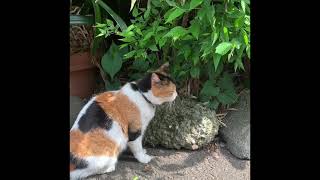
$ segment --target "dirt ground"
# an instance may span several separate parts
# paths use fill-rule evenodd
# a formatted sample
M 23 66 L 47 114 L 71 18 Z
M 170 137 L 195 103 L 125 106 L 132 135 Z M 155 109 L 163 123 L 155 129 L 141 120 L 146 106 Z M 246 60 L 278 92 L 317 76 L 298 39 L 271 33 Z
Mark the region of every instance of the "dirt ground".
M 191 179 L 202 180 L 206 179 L 227 180 L 250 180 L 250 161 L 237 159 L 224 147 L 216 146 L 212 145 L 197 151 L 181 150 L 171 150 L 160 148 L 146 148 L 148 153 L 149 154 L 156 157 L 148 164 L 143 164 L 136 161 L 132 155 L 128 152 L 123 153 L 120 157 L 115 171 L 111 173 L 89 177 L 88 180 L 133 180 L 136 175 L 141 180 L 154 180 L 177 179 L 186 180 Z

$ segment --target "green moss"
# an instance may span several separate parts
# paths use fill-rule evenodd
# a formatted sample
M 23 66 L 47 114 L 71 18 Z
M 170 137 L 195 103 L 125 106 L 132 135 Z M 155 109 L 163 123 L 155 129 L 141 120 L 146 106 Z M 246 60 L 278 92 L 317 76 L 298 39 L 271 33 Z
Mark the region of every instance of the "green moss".
M 169 148 L 179 149 L 183 148 L 190 149 L 200 148 L 212 141 L 214 137 L 218 132 L 219 126 L 219 122 L 215 116 L 215 112 L 207 108 L 200 103 L 190 98 L 180 97 L 175 100 L 174 104 L 170 104 L 168 103 L 157 107 L 156 114 L 154 118 L 150 123 L 145 134 L 144 142 L 149 145 L 154 146 L 160 145 Z

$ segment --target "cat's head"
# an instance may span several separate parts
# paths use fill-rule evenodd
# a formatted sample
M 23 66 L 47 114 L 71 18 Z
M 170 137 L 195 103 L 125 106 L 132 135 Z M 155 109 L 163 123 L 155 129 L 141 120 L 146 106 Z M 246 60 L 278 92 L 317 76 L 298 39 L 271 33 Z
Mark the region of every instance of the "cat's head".
M 159 105 L 166 102 L 170 102 L 174 101 L 177 96 L 176 86 L 173 80 L 170 78 L 169 73 L 169 63 L 164 63 L 160 68 L 153 72 L 148 74 L 142 80 L 138 82 L 138 86 L 142 92 L 144 92 L 147 97 L 153 104 L 157 104 Z

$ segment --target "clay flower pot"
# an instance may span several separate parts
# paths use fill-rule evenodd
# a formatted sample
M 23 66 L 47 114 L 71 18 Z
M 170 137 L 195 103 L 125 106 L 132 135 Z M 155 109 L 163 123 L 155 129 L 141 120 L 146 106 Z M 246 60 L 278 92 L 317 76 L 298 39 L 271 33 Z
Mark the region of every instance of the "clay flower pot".
M 92 64 L 91 60 L 91 56 L 89 52 L 80 52 L 82 53 L 77 53 L 70 56 L 70 95 L 73 96 L 77 96 L 81 98 L 87 98 L 91 96 L 94 92 L 95 80 L 95 73 L 96 69 L 94 65 Z

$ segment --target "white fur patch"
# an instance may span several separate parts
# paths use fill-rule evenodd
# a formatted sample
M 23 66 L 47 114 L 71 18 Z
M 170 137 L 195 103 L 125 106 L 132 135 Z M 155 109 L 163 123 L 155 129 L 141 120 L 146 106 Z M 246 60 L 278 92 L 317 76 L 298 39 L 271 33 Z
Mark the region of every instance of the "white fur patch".
M 73 171 L 70 172 L 70 179 L 73 180 L 78 179 L 85 178 L 92 175 L 105 173 L 108 169 L 109 171 L 116 168 L 115 167 L 115 166 L 117 162 L 117 158 L 113 157 L 101 156 L 90 156 L 83 159 L 88 162 L 88 167 L 83 169 L 77 169 Z
M 87 110 L 96 98 L 97 97 L 92 97 L 81 110 L 78 115 L 76 120 L 73 125 L 71 129 L 72 130 L 78 129 L 79 126 L 78 123 L 81 117 L 85 114 Z
M 105 131 L 108 136 L 117 143 L 120 147 L 120 151 L 123 151 L 126 147 L 128 139 L 128 138 L 125 137 L 119 124 L 117 123 L 119 122 L 113 121 L 111 129 L 107 131 Z
M 127 96 L 131 102 L 133 102 L 138 108 L 140 112 L 142 127 L 141 132 L 144 133 L 144 131 L 152 118 L 153 118 L 155 113 L 155 109 L 148 103 L 138 91 L 134 91 L 129 83 L 128 83 L 122 87 L 121 92 Z
M 152 90 L 150 90 L 146 93 L 143 94 L 154 104 L 160 105 L 166 102 L 170 102 L 174 101 L 177 95 L 177 92 L 173 92 L 175 93 L 171 96 L 169 97 L 164 97 L 160 98 L 153 95 Z

